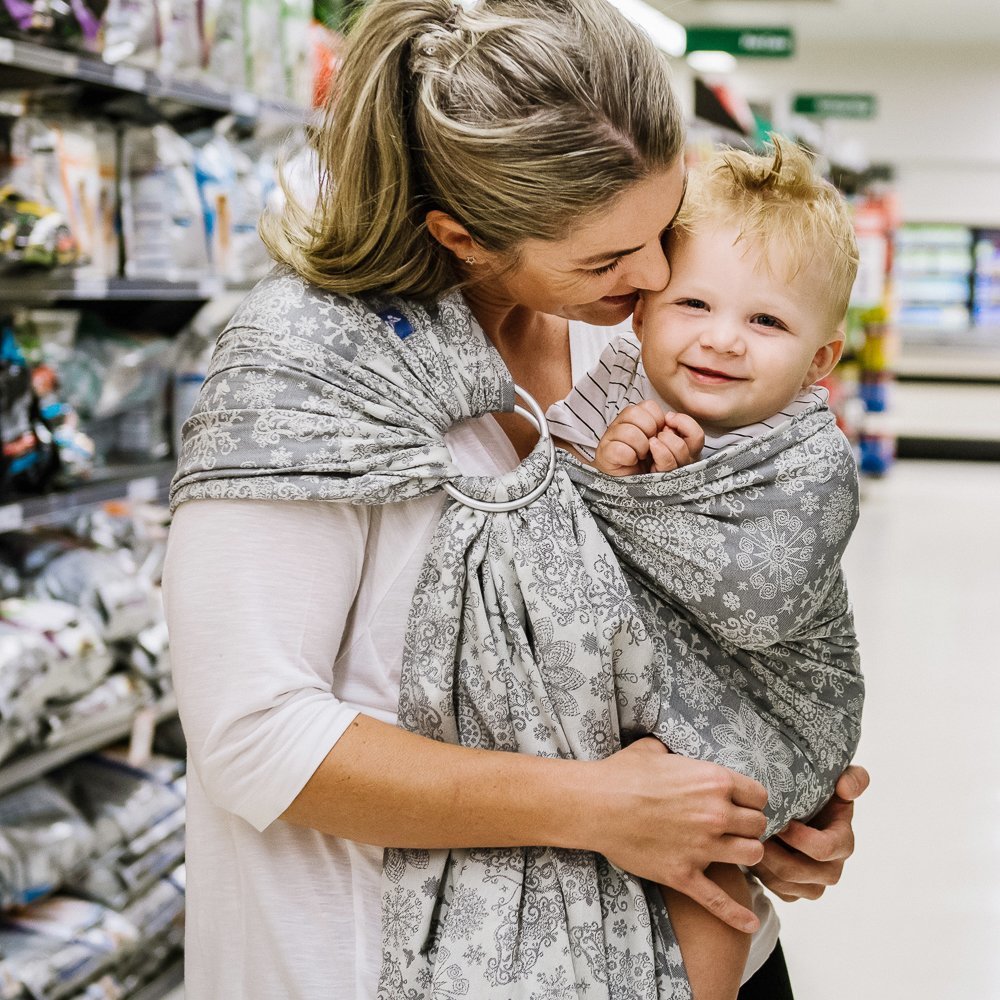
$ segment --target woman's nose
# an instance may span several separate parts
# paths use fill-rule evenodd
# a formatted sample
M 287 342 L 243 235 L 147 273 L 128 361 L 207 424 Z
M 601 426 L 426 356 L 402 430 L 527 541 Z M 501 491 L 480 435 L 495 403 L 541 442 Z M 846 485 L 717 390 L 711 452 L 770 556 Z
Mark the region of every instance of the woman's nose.
M 661 291 L 666 287 L 670 277 L 670 266 L 658 240 L 652 243 L 627 258 L 629 266 L 626 276 L 629 284 L 634 288 L 645 291 Z

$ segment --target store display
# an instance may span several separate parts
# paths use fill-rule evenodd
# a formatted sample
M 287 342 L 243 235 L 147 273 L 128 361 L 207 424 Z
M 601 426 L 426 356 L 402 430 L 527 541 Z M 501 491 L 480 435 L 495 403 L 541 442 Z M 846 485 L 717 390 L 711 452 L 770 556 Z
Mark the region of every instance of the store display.
M 0 0 L 0 33 L 18 41 L 0 48 L 0 63 L 35 71 L 34 44 L 74 49 L 67 73 L 95 83 L 98 100 L 117 89 L 123 96 L 113 126 L 92 109 L 71 114 L 71 90 L 62 87 L 57 98 L 23 102 L 27 112 L 0 122 L 0 241 L 0 280 L 4 280 L 5 375 L 1 431 L 26 450 L 48 448 L 51 473 L 28 481 L 31 464 L 4 466 L 21 477 L 0 498 L 0 786 L 0 997 L 124 1000 L 176 962 L 183 941 L 184 762 L 150 755 L 150 745 L 184 755 L 180 725 L 152 726 L 173 711 L 167 638 L 158 586 L 167 515 L 146 504 L 169 478 L 158 465 L 170 451 L 172 383 L 181 411 L 204 375 L 205 357 L 242 295 L 220 296 L 227 284 L 246 286 L 271 265 L 256 231 L 260 210 L 276 190 L 275 154 L 314 97 L 312 5 L 244 0 L 73 0 L 46 24 L 47 2 L 32 3 L 32 18 L 15 27 L 8 11 L 25 14 L 17 0 Z M 70 510 L 77 497 L 113 495 L 87 486 L 123 459 L 148 470 L 125 480 L 136 496 L 100 510 Z M 175 115 L 185 102 L 218 115 L 228 108 L 234 115 L 189 136 L 153 114 Z M 144 324 L 140 316 L 158 297 L 211 301 L 199 316 L 178 303 L 175 322 Z M 19 309 L 48 280 L 53 292 L 41 301 L 88 300 L 85 309 Z M 55 488 L 66 490 L 65 528 L 11 531 L 44 510 L 43 524 L 59 523 L 60 495 L 32 497 Z M 114 754 L 80 757 L 130 730 L 130 743 Z M 118 296 L 137 298 L 134 324 L 129 311 L 108 305 Z M 88 12 L 98 19 L 99 32 L 87 34 L 80 25 Z M 188 325 L 181 354 L 174 333 Z M 144 107 L 128 95 L 152 95 Z

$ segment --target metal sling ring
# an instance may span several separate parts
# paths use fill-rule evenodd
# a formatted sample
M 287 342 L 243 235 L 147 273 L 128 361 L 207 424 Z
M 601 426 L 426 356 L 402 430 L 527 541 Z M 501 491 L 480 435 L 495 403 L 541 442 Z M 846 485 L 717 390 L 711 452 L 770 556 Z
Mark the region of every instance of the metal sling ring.
M 464 494 L 451 483 L 441 484 L 444 491 L 456 501 L 475 510 L 487 513 L 505 513 L 515 511 L 531 504 L 545 492 L 553 480 L 556 464 L 555 447 L 541 408 L 531 395 L 515 384 L 514 389 L 516 395 L 523 399 L 528 409 L 515 405 L 514 412 L 527 419 L 533 424 L 548 448 L 548 463 L 546 471 L 540 483 L 522 497 L 506 501 L 482 501 Z

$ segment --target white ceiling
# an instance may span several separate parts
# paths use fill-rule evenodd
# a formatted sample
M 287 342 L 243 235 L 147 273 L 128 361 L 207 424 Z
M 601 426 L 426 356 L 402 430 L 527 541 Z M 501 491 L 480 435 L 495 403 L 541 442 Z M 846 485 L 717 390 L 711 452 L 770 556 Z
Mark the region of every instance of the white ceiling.
M 647 0 L 650 4 L 684 25 L 791 26 L 798 41 L 812 43 L 852 43 L 878 45 L 908 43 L 979 47 L 995 43 L 1000 63 L 1000 0 L 840 0 Z

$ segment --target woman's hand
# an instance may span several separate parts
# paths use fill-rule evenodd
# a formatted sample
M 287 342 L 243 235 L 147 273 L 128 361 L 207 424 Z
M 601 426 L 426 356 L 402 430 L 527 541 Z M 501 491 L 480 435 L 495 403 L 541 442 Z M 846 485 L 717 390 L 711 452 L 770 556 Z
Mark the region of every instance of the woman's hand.
M 802 898 L 818 899 L 828 887 L 839 882 L 845 861 L 854 851 L 854 836 L 852 824 L 854 802 L 868 787 L 871 777 L 863 767 L 852 765 L 843 774 L 836 785 L 835 794 L 817 816 L 807 824 L 793 822 L 765 844 L 763 860 L 752 869 L 765 886 L 785 901 L 792 902 Z
M 713 861 L 750 866 L 762 860 L 763 846 L 760 842 L 766 823 L 762 810 L 767 801 L 767 792 L 758 782 L 716 764 L 671 754 L 659 741 L 651 737 L 640 740 L 607 759 L 590 765 L 598 776 L 595 790 L 607 806 L 591 817 L 595 825 L 589 844 L 623 870 L 681 891 L 735 929 L 752 934 L 760 925 L 755 916 L 705 876 L 704 871 Z

